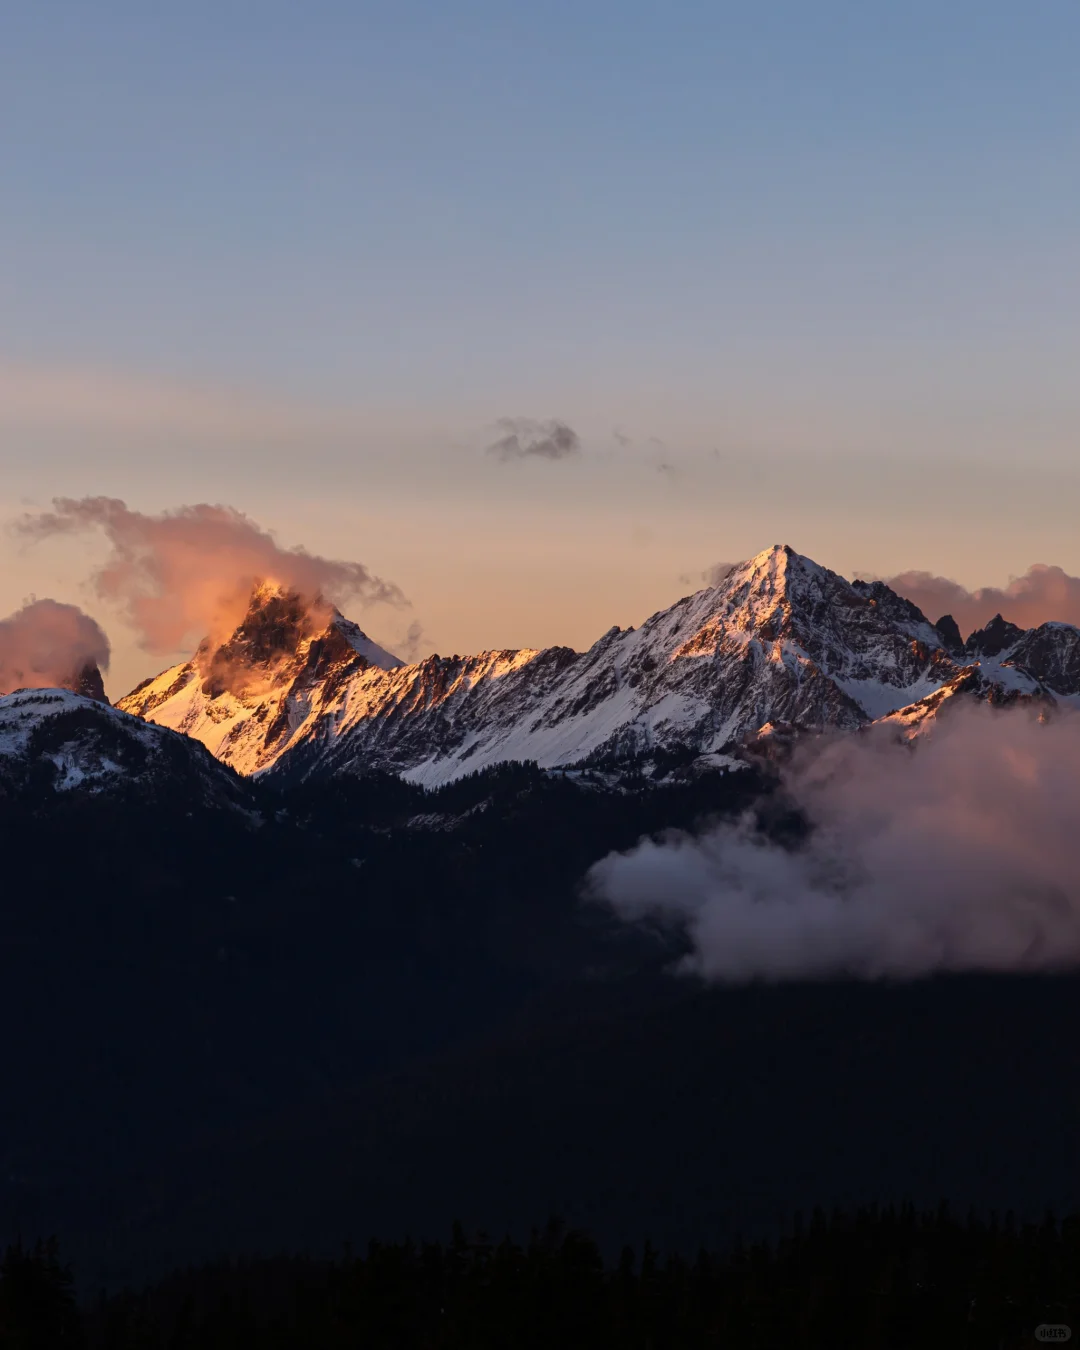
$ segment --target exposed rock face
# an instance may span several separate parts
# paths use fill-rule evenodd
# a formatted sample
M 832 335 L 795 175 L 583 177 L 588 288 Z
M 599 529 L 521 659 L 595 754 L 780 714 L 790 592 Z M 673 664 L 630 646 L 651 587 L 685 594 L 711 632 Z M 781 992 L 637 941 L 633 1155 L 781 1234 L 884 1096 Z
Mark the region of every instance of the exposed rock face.
M 935 627 L 940 635 L 947 651 L 954 656 L 962 656 L 964 652 L 964 642 L 958 624 L 951 614 L 946 614 L 937 620 Z
M 1068 624 L 1046 623 L 1022 634 L 1009 651 L 1008 658 L 1014 665 L 1023 669 L 1040 681 L 1045 687 L 1057 695 L 1080 696 L 1080 630 Z
M 1022 636 L 1024 631 L 1013 624 L 1005 621 L 999 613 L 982 629 L 972 633 L 965 646 L 965 652 L 970 658 L 996 657 L 1011 648 Z
M 101 703 L 108 704 L 101 673 L 96 665 L 88 665 L 81 670 L 71 682 L 72 692 Z

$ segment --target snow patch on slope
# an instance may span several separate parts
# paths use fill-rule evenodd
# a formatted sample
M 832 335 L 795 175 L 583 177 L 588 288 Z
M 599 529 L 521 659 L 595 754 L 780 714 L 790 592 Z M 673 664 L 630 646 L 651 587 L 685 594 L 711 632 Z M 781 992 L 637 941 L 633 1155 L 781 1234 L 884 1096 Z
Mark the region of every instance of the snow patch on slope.
M 892 713 L 937 691 L 947 682 L 942 676 L 927 675 L 902 688 L 879 679 L 868 678 L 860 679 L 835 677 L 835 682 L 866 714 L 869 719 L 876 720 Z
M 46 786 L 59 793 L 125 790 L 137 785 L 141 792 L 174 787 L 197 794 L 201 801 L 220 801 L 239 806 L 242 794 L 236 780 L 199 746 L 169 730 L 141 720 L 90 697 L 55 688 L 18 691 L 0 698 L 0 790 L 22 790 L 28 785 Z M 54 770 L 42 780 L 39 769 L 48 764 Z

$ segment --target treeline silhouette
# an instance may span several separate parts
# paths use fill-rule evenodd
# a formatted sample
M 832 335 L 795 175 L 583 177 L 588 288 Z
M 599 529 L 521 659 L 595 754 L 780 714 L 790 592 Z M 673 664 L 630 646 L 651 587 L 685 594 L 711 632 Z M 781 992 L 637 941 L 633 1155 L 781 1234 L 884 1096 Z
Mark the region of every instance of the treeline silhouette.
M 0 1346 L 28 1350 L 185 1350 L 189 1347 L 314 1350 L 359 1347 L 387 1350 L 546 1350 L 550 1347 L 632 1350 L 702 1347 L 890 1350 L 1027 1346 L 1039 1325 L 1080 1329 L 1080 1216 L 1020 1225 L 1012 1217 L 957 1221 L 944 1206 L 928 1214 L 908 1206 L 799 1218 L 784 1238 L 689 1259 L 626 1248 L 615 1264 L 606 1263 L 593 1239 L 554 1220 L 524 1244 L 466 1235 L 458 1224 L 449 1243 L 372 1243 L 363 1256 L 346 1252 L 336 1262 L 293 1257 L 216 1264 L 175 1273 L 139 1291 L 103 1294 L 79 1307 L 54 1242 L 9 1247 L 0 1270 Z

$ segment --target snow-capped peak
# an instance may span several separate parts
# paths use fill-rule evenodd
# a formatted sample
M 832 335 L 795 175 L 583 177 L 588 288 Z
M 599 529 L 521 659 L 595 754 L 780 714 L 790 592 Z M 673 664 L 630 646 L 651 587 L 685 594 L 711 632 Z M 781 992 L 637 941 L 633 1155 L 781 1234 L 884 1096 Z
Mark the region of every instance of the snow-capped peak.
M 340 632 L 351 648 L 371 664 L 384 670 L 392 670 L 403 667 L 406 663 L 376 643 L 356 624 L 346 618 L 335 609 L 331 621 L 332 626 Z
M 714 589 L 730 597 L 738 603 L 748 602 L 753 596 L 758 606 L 780 604 L 790 594 L 834 575 L 794 550 L 791 546 L 778 544 L 733 567 Z
M 228 688 L 236 692 L 271 681 L 276 684 L 288 683 L 311 656 L 323 665 L 356 657 L 382 669 L 393 669 L 402 664 L 395 656 L 378 645 L 334 607 L 319 599 L 309 599 L 279 584 L 263 582 L 253 590 L 246 614 L 231 635 L 216 647 L 208 638 L 200 647 L 195 659 L 214 692 Z
M 319 638 L 326 640 L 337 631 L 354 652 L 383 669 L 393 669 L 403 664 L 401 660 L 369 638 L 358 625 L 348 619 L 333 605 L 318 597 L 305 597 L 293 588 L 274 580 L 260 580 L 252 589 L 245 615 L 232 634 L 215 651 L 227 653 L 230 660 L 242 656 L 253 664 L 261 664 L 295 656 L 303 643 Z M 209 643 L 205 641 L 200 650 L 214 656 Z
M 84 792 L 94 794 L 126 794 L 136 791 L 142 800 L 175 793 L 206 803 L 240 805 L 245 795 L 235 777 L 208 755 L 202 745 L 130 715 L 93 696 L 61 688 L 24 689 L 0 697 L 0 799 L 9 794 L 28 800 L 42 793 Z
M 404 663 L 369 638 L 362 629 L 320 598 L 310 599 L 274 581 L 261 581 L 253 588 L 245 614 L 233 632 L 221 643 L 205 639 L 191 660 L 146 681 L 117 704 L 122 710 L 160 723 L 201 740 L 217 756 L 244 773 L 254 773 L 278 758 L 326 695 L 365 670 L 393 671 Z

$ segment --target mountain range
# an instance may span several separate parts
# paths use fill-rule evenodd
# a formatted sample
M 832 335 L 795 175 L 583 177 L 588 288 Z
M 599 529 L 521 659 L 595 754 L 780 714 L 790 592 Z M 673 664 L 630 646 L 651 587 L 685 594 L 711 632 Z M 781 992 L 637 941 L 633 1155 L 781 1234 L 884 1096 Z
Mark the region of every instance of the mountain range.
M 268 583 L 255 587 L 244 620 L 224 642 L 204 641 L 191 659 L 141 683 L 100 726 L 119 736 L 120 713 L 199 742 L 220 764 L 242 776 L 316 780 L 378 771 L 432 788 L 501 763 L 528 760 L 550 770 L 645 768 L 653 773 L 730 768 L 746 747 L 778 731 L 861 728 L 884 721 L 905 735 L 918 734 L 955 701 L 1080 703 L 1080 629 L 1052 621 L 1025 632 L 999 616 L 965 640 L 950 615 L 933 621 L 881 581 L 850 581 L 785 546 L 773 546 L 633 629 L 612 628 L 584 653 L 562 646 L 431 657 L 406 665 L 334 609 Z M 55 720 L 62 706 L 19 694 L 0 700 L 0 726 L 24 725 L 35 709 Z M 79 773 L 100 787 L 112 762 L 103 754 L 99 770 Z M 172 744 L 128 727 L 131 745 Z M 32 741 L 9 736 L 0 749 L 7 759 Z M 94 673 L 81 673 L 82 703 Z M 205 762 L 196 756 L 190 771 L 205 775 Z
M 598 860 L 654 838 L 756 813 L 762 832 L 784 840 L 801 828 L 753 747 L 806 729 L 888 727 L 913 736 L 968 699 L 1053 705 L 1080 701 L 1080 631 L 1058 623 L 1023 632 L 999 618 L 965 639 L 945 616 L 933 621 L 880 582 L 849 581 L 786 548 L 770 549 L 631 630 L 612 629 L 588 650 L 503 651 L 402 663 L 337 612 L 268 584 L 256 588 L 239 627 L 108 707 L 85 670 L 71 689 L 25 689 L 0 698 L 0 853 L 4 855 L 0 996 L 13 1108 L 0 1125 L 0 1233 L 58 1232 L 79 1266 L 102 1283 L 213 1255 L 443 1231 L 454 1216 L 490 1231 L 558 1212 L 617 1243 L 649 1234 L 685 1247 L 757 1229 L 788 1208 L 845 1199 L 955 1196 L 958 1203 L 1030 1210 L 1076 1203 L 1080 1063 L 1068 1049 L 1080 998 L 1075 976 L 705 988 L 667 973 L 686 948 L 686 935 L 628 923 L 582 897 L 582 880 Z

